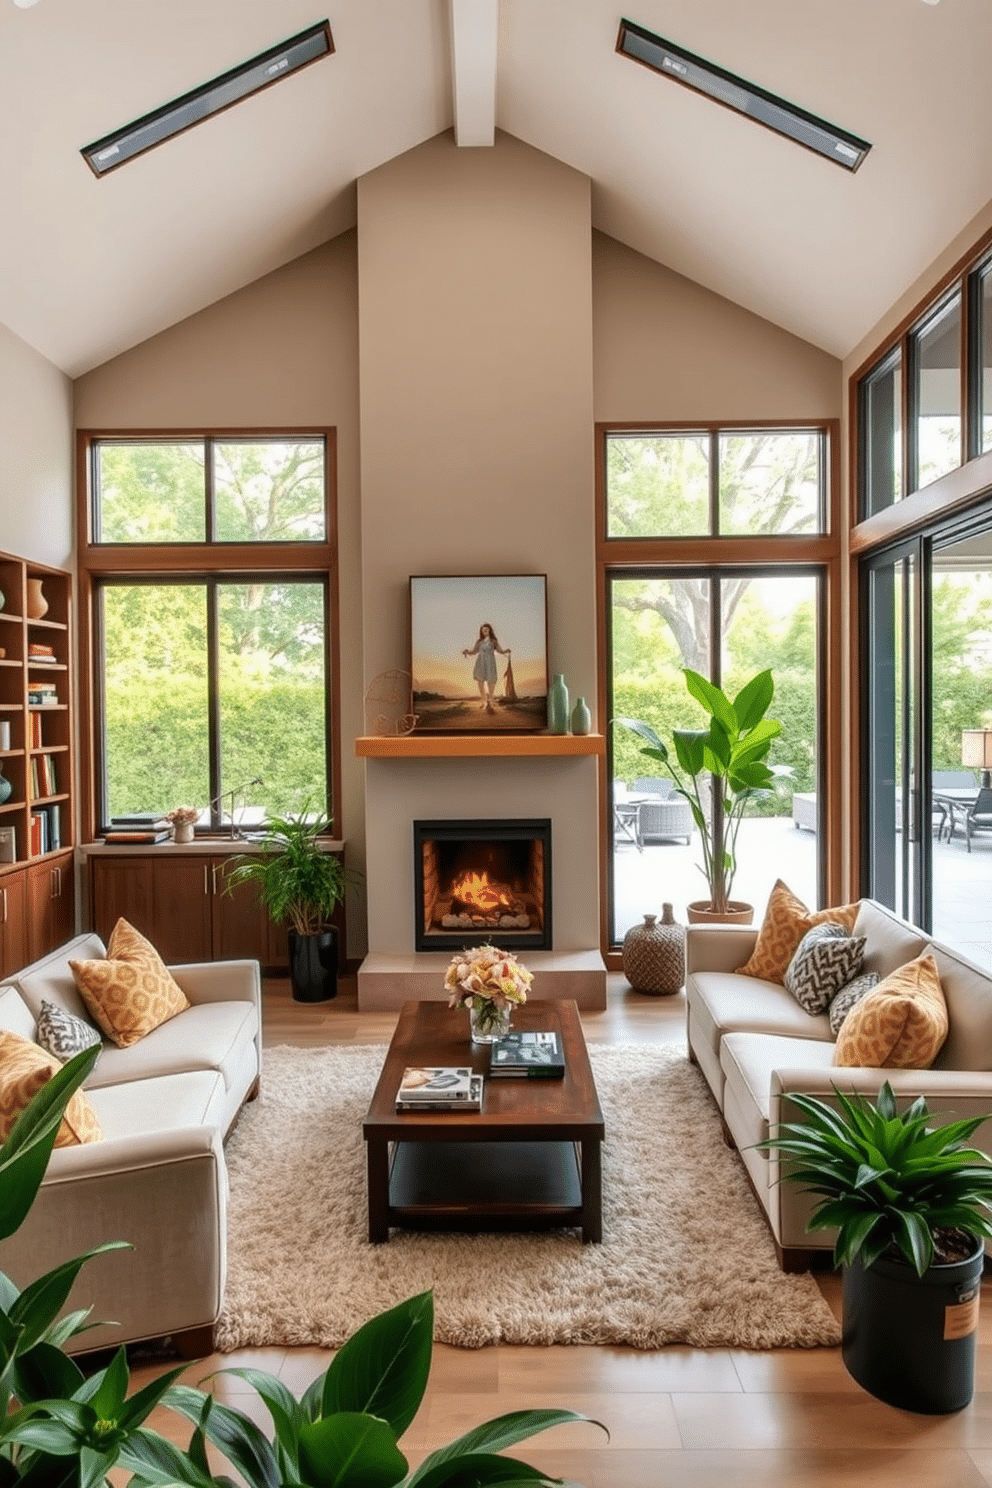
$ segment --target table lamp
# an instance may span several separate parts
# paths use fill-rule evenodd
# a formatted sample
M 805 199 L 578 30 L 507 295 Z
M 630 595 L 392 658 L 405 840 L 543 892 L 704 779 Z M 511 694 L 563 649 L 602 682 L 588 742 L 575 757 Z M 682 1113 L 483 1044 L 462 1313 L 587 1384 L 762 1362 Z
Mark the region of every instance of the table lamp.
M 961 759 L 964 766 L 982 770 L 981 784 L 984 788 L 992 785 L 992 734 L 992 728 L 963 730 L 962 735 L 962 750 Z

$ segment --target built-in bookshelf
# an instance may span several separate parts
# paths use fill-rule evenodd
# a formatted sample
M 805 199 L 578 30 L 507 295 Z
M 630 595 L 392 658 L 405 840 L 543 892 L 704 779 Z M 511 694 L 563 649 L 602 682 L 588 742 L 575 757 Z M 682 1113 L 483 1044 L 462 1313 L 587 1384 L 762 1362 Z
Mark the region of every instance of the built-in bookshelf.
M 49 927 L 71 923 L 73 818 L 72 644 L 71 577 L 67 572 L 0 552 L 0 773 L 7 783 L 0 788 L 0 852 L 0 975 L 12 959 L 21 963 L 49 939 Z M 20 914 L 11 913 L 11 902 L 20 907 Z

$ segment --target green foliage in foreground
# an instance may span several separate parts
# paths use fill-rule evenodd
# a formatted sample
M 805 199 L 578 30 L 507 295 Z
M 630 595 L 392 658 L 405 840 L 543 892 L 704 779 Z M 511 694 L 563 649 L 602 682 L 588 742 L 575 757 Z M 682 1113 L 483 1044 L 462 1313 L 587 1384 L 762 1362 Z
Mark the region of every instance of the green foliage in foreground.
M 921 1276 L 934 1258 L 933 1233 L 937 1229 L 957 1228 L 975 1236 L 992 1236 L 992 1163 L 984 1153 L 967 1145 L 968 1139 L 987 1118 L 979 1116 L 932 1129 L 925 1100 L 921 1096 L 900 1114 L 890 1083 L 885 1082 L 874 1105 L 862 1095 L 846 1096 L 834 1087 L 837 1106 L 817 1097 L 793 1093 L 789 1099 L 805 1114 L 805 1122 L 783 1124 L 778 1133 L 760 1146 L 775 1149 L 795 1161 L 784 1176 L 820 1197 L 807 1226 L 810 1230 L 838 1227 L 834 1264 L 849 1264 L 859 1254 L 866 1268 L 893 1246 Z
M 125 1348 L 120 1348 L 106 1367 L 87 1377 L 63 1346 L 88 1325 L 85 1310 L 59 1316 L 82 1266 L 91 1256 L 120 1247 L 113 1242 L 66 1263 L 21 1290 L 0 1271 L 0 1488 L 100 1488 L 112 1468 L 129 1470 L 131 1488 L 236 1488 L 231 1477 L 210 1472 L 206 1444 L 211 1442 L 251 1488 L 471 1488 L 558 1482 L 502 1452 L 525 1438 L 551 1427 L 590 1419 L 565 1409 L 518 1411 L 487 1422 L 432 1453 L 413 1471 L 397 1444 L 420 1407 L 427 1386 L 433 1346 L 433 1294 L 415 1296 L 366 1323 L 339 1350 L 326 1373 L 297 1400 L 278 1379 L 253 1369 L 232 1370 L 250 1383 L 268 1408 L 274 1429 L 271 1441 L 248 1416 L 198 1389 L 174 1384 L 188 1366 L 180 1364 L 132 1395 Z M 28 1214 L 47 1167 L 64 1109 L 95 1063 L 98 1048 L 77 1055 L 44 1086 L 15 1124 L 0 1152 L 0 1241 L 15 1233 Z M 169 1406 L 194 1423 L 187 1451 L 144 1424 L 159 1404 Z

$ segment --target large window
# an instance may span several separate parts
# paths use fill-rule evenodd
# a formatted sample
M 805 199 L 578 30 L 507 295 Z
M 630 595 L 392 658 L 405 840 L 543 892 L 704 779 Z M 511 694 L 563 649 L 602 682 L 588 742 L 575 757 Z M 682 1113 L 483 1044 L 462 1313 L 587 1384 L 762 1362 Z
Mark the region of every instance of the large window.
M 784 725 L 770 762 L 792 768 L 785 787 L 752 804 L 738 840 L 738 874 L 732 896 L 754 903 L 758 919 L 778 875 L 812 905 L 822 900 L 825 889 L 823 764 L 825 646 L 822 642 L 830 559 L 837 555 L 831 522 L 827 428 L 711 428 L 696 430 L 604 429 L 602 566 L 605 595 L 606 717 L 646 720 L 670 743 L 673 728 L 703 728 L 704 716 L 685 688 L 684 669 L 693 669 L 719 683 L 732 696 L 753 674 L 771 666 L 777 693 L 770 714 Z M 609 828 L 607 943 L 616 947 L 629 927 L 670 899 L 681 919 L 687 901 L 706 898 L 698 834 L 663 769 L 645 758 L 635 735 L 617 726 L 608 734 Z
M 269 812 L 334 812 L 333 665 L 336 584 L 328 433 L 252 433 L 166 434 L 151 438 L 83 436 L 88 500 L 82 550 L 87 639 L 93 662 L 88 710 L 95 758 L 91 832 L 118 816 L 164 812 L 180 804 L 198 808 L 200 830 L 261 823 Z

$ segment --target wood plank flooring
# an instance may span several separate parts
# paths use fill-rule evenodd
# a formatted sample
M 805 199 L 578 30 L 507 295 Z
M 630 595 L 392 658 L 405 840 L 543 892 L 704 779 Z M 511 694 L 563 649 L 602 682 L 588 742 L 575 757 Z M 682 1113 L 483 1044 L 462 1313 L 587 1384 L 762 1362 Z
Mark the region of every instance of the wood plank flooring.
M 675 1347 L 654 1352 L 600 1347 L 493 1347 L 475 1351 L 438 1346 L 424 1406 L 401 1444 L 412 1464 L 465 1429 L 509 1410 L 557 1404 L 584 1412 L 608 1426 L 609 1440 L 592 1425 L 556 1429 L 519 1446 L 516 1454 L 548 1473 L 593 1488 L 728 1488 L 728 1484 L 759 1488 L 839 1488 L 853 1481 L 878 1488 L 973 1488 L 992 1483 L 992 1293 L 986 1283 L 979 1341 L 976 1396 L 970 1408 L 947 1417 L 926 1417 L 900 1412 L 875 1401 L 849 1379 L 837 1350 L 749 1352 Z M 268 982 L 265 989 L 265 1044 L 388 1043 L 393 1018 L 358 1013 L 354 979 L 345 979 L 334 1003 L 306 1006 L 294 1003 L 285 982 Z M 684 999 L 639 997 L 617 976 L 611 977 L 607 1011 L 582 1015 L 589 1042 L 682 1041 Z M 200 1381 L 213 1370 L 248 1365 L 277 1374 L 297 1393 L 326 1368 L 330 1355 L 319 1349 L 261 1349 L 211 1357 L 190 1368 L 189 1380 Z M 213 1383 L 217 1393 L 268 1428 L 267 1413 L 244 1382 L 221 1376 Z M 185 1445 L 186 1424 L 162 1413 L 152 1424 Z M 163 1366 L 136 1351 L 133 1366 L 136 1387 Z M 829 1274 L 818 1281 L 831 1306 L 839 1313 L 839 1285 Z

